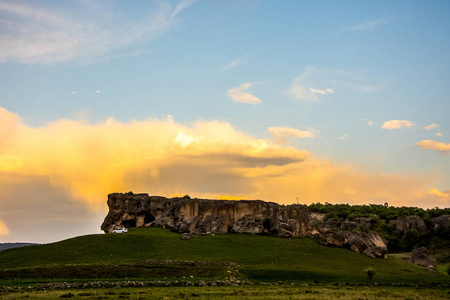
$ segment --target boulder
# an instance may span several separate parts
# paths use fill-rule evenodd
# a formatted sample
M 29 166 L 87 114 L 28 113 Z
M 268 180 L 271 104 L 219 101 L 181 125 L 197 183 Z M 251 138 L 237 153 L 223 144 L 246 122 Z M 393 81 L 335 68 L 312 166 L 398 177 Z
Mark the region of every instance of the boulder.
M 403 232 L 411 230 L 417 230 L 420 234 L 424 235 L 429 233 L 429 231 L 423 219 L 422 219 L 418 216 L 412 215 L 414 216 L 410 216 L 403 218 L 399 218 L 395 220 L 391 220 L 389 223 L 390 226 L 395 227 L 395 230 L 399 232 Z
M 424 247 L 419 247 L 421 248 L 414 249 L 412 250 L 411 255 L 411 262 L 415 264 L 426 268 L 430 271 L 435 272 L 437 271 L 436 264 L 428 255 L 428 250 Z
M 340 231 L 338 232 L 327 232 L 322 235 L 322 239 L 321 243 L 327 246 L 344 247 L 356 252 L 365 254 L 371 257 L 386 258 L 387 248 L 387 241 L 385 240 L 375 232 L 366 233 L 362 232 Z
M 434 218 L 431 219 L 432 229 L 435 233 L 436 232 L 439 230 L 450 230 L 450 215 L 444 215 Z

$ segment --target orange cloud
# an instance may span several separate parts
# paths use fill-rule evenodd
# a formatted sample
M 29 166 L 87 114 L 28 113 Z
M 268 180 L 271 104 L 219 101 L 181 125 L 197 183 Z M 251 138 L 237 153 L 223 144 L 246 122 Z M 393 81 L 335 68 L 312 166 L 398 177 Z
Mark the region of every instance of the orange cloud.
M 0 236 L 7 236 L 11 233 L 10 232 L 8 228 L 1 219 L 0 221 Z
M 443 152 L 447 154 L 449 154 L 450 152 L 450 144 L 447 144 L 440 142 L 429 140 L 424 140 L 417 143 L 417 144 L 420 148 L 428 150 L 435 150 Z
M 375 173 L 367 173 L 354 166 L 313 159 L 308 151 L 289 147 L 283 147 L 269 140 L 256 139 L 237 130 L 228 123 L 214 121 L 198 122 L 188 125 L 176 123 L 172 118 L 143 120 L 124 123 L 110 118 L 103 122 L 92 124 L 85 121 L 57 120 L 45 126 L 34 128 L 23 124 L 19 116 L 0 108 L 0 120 L 2 128 L 0 139 L 0 174 L 7 179 L 9 175 L 19 181 L 23 178 L 45 178 L 54 188 L 63 189 L 73 198 L 95 211 L 104 210 L 106 194 L 113 192 L 125 192 L 130 190 L 168 196 L 189 194 L 193 197 L 206 198 L 226 197 L 231 198 L 259 199 L 287 204 L 294 203 L 297 195 L 302 203 L 321 202 L 373 203 L 388 202 L 392 205 L 407 205 L 414 200 L 420 201 L 437 179 L 429 174 L 418 176 Z M 28 184 L 25 179 L 19 186 L 22 190 Z M 34 201 L 40 201 L 38 195 L 33 196 Z
M 250 88 L 252 87 L 252 83 L 244 83 L 246 84 L 241 84 L 241 86 L 237 88 L 232 88 L 227 91 L 227 95 L 235 102 L 242 103 L 246 103 L 250 104 L 257 105 L 261 103 L 261 100 L 257 97 L 250 93 Z
M 399 129 L 404 127 L 409 128 L 414 126 L 415 125 L 413 122 L 405 120 L 390 120 L 392 121 L 387 121 L 382 125 L 382 129 L 386 129 L 390 130 L 395 129 Z
M 278 144 L 283 146 L 287 145 L 288 141 L 288 138 L 293 138 L 297 139 L 306 138 L 312 138 L 315 136 L 314 132 L 310 131 L 301 131 L 293 128 L 287 127 L 269 127 L 268 129 L 270 133 L 271 133 L 273 137 L 273 141 Z

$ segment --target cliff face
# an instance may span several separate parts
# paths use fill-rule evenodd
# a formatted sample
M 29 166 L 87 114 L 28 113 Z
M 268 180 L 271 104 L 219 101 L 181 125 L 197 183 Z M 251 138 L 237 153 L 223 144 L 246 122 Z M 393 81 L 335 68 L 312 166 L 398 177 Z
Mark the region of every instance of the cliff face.
M 115 229 L 123 226 L 128 228 L 139 227 L 161 226 L 182 233 L 191 233 L 195 234 L 208 233 L 244 233 L 276 235 L 282 237 L 298 237 L 311 236 L 313 232 L 309 219 L 307 207 L 302 205 L 290 205 L 286 206 L 275 203 L 257 200 L 251 201 L 245 200 L 237 201 L 213 200 L 182 198 L 168 198 L 143 194 L 126 193 L 126 194 L 115 193 L 108 195 L 108 202 L 109 212 L 100 228 L 108 234 Z
M 287 238 L 294 237 L 320 237 L 324 245 L 343 247 L 376 258 L 385 258 L 387 251 L 386 242 L 375 231 L 369 234 L 358 232 L 337 231 L 332 233 L 327 226 L 323 226 L 321 218 L 314 214 L 309 214 L 307 207 L 303 205 L 281 205 L 276 203 L 257 200 L 250 201 L 246 200 L 237 201 L 192 199 L 188 197 L 170 199 L 146 194 L 134 194 L 130 192 L 125 194 L 117 193 L 108 195 L 108 202 L 109 212 L 100 228 L 106 233 L 110 233 L 115 229 L 123 227 L 129 228 L 159 226 L 181 233 L 187 238 L 198 234 L 221 233 L 237 233 L 264 234 Z

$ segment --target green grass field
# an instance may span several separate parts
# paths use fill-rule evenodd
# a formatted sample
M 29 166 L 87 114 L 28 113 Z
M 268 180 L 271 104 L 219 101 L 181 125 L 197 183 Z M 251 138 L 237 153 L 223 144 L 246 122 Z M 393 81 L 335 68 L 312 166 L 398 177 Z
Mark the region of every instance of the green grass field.
M 264 282 L 284 282 L 322 284 L 347 282 L 353 284 L 368 283 L 368 279 L 363 270 L 370 266 L 377 270 L 372 282 L 386 286 L 391 283 L 424 285 L 429 284 L 448 284 L 450 277 L 442 272 L 438 274 L 431 273 L 422 268 L 391 256 L 388 260 L 375 259 L 344 249 L 324 247 L 311 239 L 285 239 L 267 236 L 236 234 L 198 236 L 189 240 L 181 240 L 181 235 L 162 228 L 139 228 L 130 230 L 128 234 L 104 234 L 83 236 L 50 244 L 11 249 L 0 252 L 0 284 L 13 285 L 25 285 L 35 282 L 55 281 L 104 280 L 180 280 L 223 280 L 234 276 L 239 281 Z
M 250 299 L 271 299 L 275 300 L 308 299 L 319 299 L 326 300 L 343 299 L 366 300 L 370 299 L 395 300 L 401 299 L 416 300 L 435 300 L 448 299 L 450 296 L 450 291 L 443 289 L 419 288 L 381 287 L 366 287 L 310 286 L 247 286 L 243 287 L 228 286 L 224 287 L 187 287 L 153 288 L 137 288 L 103 289 L 67 290 L 47 291 L 28 291 L 21 293 L 8 293 L 0 294 L 3 299 L 38 299 L 42 298 L 49 299 L 60 299 L 64 298 L 77 299 L 159 299 L 163 300 L 174 299 L 227 299 L 231 300 Z

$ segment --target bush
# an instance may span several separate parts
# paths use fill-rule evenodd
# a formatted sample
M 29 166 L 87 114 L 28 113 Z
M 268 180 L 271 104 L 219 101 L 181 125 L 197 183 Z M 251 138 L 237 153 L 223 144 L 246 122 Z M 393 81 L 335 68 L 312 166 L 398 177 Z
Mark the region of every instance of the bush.
M 372 280 L 372 279 L 376 272 L 376 270 L 374 268 L 370 267 L 366 268 L 364 271 L 367 275 L 371 284 Z

